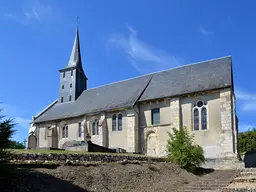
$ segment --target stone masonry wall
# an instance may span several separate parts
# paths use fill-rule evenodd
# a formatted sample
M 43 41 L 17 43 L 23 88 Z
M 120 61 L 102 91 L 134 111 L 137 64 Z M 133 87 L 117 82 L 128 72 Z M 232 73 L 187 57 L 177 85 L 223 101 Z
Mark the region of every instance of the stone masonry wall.
M 244 162 L 234 158 L 227 159 L 225 158 L 221 158 L 217 159 L 206 159 L 205 163 L 200 166 L 204 168 L 221 169 L 243 169 L 244 167 Z
M 126 161 L 124 160 L 133 161 L 148 161 L 148 157 L 144 156 L 139 156 L 124 155 L 98 154 L 56 154 L 52 153 L 50 154 L 13 154 L 11 158 L 9 159 L 13 162 L 16 162 L 23 161 L 21 162 L 28 161 L 44 162 L 46 161 L 67 162 L 65 161 L 82 162 L 109 162 Z M 167 160 L 164 158 L 151 158 L 149 159 L 153 162 L 163 162 Z
M 222 131 L 221 135 L 222 139 L 221 148 L 222 149 L 221 154 L 222 157 L 231 157 L 231 156 L 235 157 L 234 145 L 234 141 L 233 137 L 234 137 L 233 127 L 232 100 L 232 94 L 230 89 L 225 89 L 221 91 L 220 92 L 220 103 L 221 121 Z
M 234 149 L 236 154 L 238 154 L 238 129 L 237 125 L 236 110 L 236 99 L 234 94 L 232 94 L 232 106 L 233 112 L 232 110 L 233 116 L 233 123 L 234 121 L 233 125 L 234 141 Z
M 173 97 L 170 101 L 171 117 L 170 116 L 171 127 L 174 128 L 172 127 L 179 129 L 180 127 L 180 98 L 178 97 L 174 98 Z
M 138 139 L 138 115 L 135 110 L 128 110 L 127 113 L 127 152 L 138 152 L 139 148 L 138 147 L 139 144 Z

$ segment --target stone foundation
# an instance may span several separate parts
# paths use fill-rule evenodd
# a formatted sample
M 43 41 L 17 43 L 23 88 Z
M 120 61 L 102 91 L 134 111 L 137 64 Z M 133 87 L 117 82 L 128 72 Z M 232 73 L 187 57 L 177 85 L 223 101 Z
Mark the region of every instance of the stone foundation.
M 204 164 L 200 166 L 204 168 L 221 169 L 243 169 L 244 167 L 244 162 L 242 161 L 240 161 L 236 158 L 220 158 L 218 159 L 206 159 L 205 164 Z

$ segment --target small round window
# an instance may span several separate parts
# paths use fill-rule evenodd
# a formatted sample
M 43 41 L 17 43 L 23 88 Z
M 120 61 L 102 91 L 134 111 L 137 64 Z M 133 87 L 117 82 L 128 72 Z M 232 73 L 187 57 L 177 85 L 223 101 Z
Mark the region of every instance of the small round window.
M 197 107 L 202 107 L 203 106 L 203 102 L 202 101 L 198 101 L 197 103 Z

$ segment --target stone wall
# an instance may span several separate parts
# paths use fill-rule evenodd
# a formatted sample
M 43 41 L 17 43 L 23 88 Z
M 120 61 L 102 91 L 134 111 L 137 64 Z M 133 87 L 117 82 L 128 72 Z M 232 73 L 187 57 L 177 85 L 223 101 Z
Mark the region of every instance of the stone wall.
M 206 159 L 205 163 L 200 166 L 204 168 L 221 169 L 243 169 L 244 167 L 244 162 L 242 161 L 240 161 L 236 158 L 220 158 L 216 159 Z
M 171 126 L 178 129 L 180 128 L 180 98 L 178 97 L 174 98 L 173 97 L 170 101 L 170 106 L 171 114 L 170 118 Z
M 79 162 L 108 162 L 129 161 L 148 161 L 148 157 L 144 156 L 121 155 L 101 154 L 56 154 L 50 153 L 52 154 L 13 154 L 10 160 L 14 162 L 19 162 L 19 161 L 23 162 L 30 161 L 42 162 L 49 161 L 64 162 L 68 161 Z M 151 158 L 149 159 L 153 162 L 165 162 L 166 158 Z
M 139 145 L 138 138 L 138 116 L 137 112 L 133 109 L 129 110 L 127 110 L 127 148 L 127 152 L 136 152 L 136 154 L 139 150 L 138 145 Z
M 234 128 L 233 117 L 232 110 L 233 112 L 232 106 L 233 108 L 232 97 L 232 93 L 230 89 L 225 89 L 220 92 L 220 101 L 221 121 L 222 131 L 221 135 L 222 139 L 221 148 L 222 149 L 221 153 L 222 157 L 235 156 L 234 135 Z

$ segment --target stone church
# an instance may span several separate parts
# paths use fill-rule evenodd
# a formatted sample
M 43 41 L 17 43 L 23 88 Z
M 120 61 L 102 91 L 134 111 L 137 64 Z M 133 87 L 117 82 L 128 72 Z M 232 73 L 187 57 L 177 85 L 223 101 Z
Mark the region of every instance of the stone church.
M 37 115 L 32 117 L 32 122 L 29 130 L 28 147 L 33 148 L 41 148 L 45 147 L 62 148 L 64 143 L 68 141 L 85 141 L 89 138 L 93 143 L 110 148 L 121 148 L 127 152 L 140 153 L 152 156 L 165 156 L 168 137 L 167 132 L 171 132 L 173 127 L 178 128 L 186 126 L 190 132 L 194 134 L 196 143 L 203 147 L 206 158 L 237 157 L 237 139 L 238 131 L 232 67 L 232 57 L 230 56 L 215 59 L 196 63 L 120 81 L 94 88 L 87 89 L 88 79 L 83 69 L 80 51 L 79 33 L 77 28 L 73 47 L 68 64 L 60 71 L 60 81 L 58 98 Z

